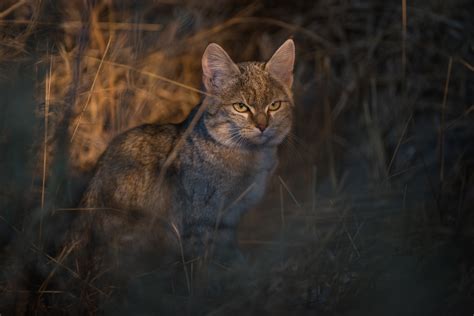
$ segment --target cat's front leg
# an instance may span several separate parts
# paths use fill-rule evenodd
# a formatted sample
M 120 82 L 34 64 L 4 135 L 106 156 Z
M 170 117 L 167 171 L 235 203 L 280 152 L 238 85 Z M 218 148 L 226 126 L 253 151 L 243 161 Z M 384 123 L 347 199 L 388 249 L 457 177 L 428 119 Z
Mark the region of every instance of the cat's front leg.
M 243 261 L 243 255 L 241 254 L 239 249 L 236 235 L 237 229 L 235 225 L 228 225 L 224 223 L 214 222 L 204 226 L 202 222 L 191 225 L 182 233 L 183 253 L 186 260 L 190 260 L 203 259 L 207 261 L 215 261 L 226 265 Z
M 221 225 L 215 233 L 213 241 L 213 259 L 226 266 L 230 266 L 243 264 L 246 262 L 245 258 L 238 245 L 237 232 L 237 227 L 233 226 Z

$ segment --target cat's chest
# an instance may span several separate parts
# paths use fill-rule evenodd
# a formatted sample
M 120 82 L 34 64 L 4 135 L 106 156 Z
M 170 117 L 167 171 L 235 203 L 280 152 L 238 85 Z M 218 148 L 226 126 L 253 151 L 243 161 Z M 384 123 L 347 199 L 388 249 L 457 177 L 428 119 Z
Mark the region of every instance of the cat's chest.
M 238 152 L 240 151 L 227 151 L 213 155 L 212 160 L 207 161 L 209 168 L 214 170 L 210 172 L 215 174 L 216 177 L 220 177 L 220 184 L 224 186 L 234 186 L 250 184 L 256 181 L 258 182 L 267 175 L 269 170 L 273 169 L 276 162 L 276 153 L 269 149 L 268 150 L 248 151 Z
M 194 205 L 213 205 L 216 207 L 225 207 L 237 200 L 242 201 L 253 200 L 257 200 L 263 195 L 268 179 L 277 163 L 277 159 L 276 152 L 272 150 L 261 150 L 253 152 L 224 151 L 220 152 L 218 151 L 202 153 L 190 161 L 182 180 L 185 187 L 186 194 Z

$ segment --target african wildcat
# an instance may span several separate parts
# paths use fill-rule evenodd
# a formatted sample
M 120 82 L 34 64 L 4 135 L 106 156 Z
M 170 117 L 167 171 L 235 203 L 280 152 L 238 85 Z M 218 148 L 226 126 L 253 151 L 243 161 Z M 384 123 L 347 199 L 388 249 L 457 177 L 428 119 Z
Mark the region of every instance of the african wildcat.
M 104 249 L 116 248 L 149 249 L 164 245 L 189 259 L 206 254 L 214 248 L 216 253 L 233 247 L 236 242 L 236 227 L 242 213 L 256 204 L 262 197 L 267 182 L 277 164 L 277 147 L 285 138 L 291 129 L 293 103 L 291 91 L 295 50 L 293 40 L 287 40 L 274 54 L 268 62 L 247 62 L 235 64 L 224 50 L 216 44 L 209 44 L 202 57 L 203 80 L 207 93 L 199 109 L 194 110 L 188 119 L 179 125 L 143 125 L 124 132 L 113 140 L 98 162 L 95 173 L 83 198 L 81 207 L 90 211 L 83 225 L 93 232 L 89 236 L 104 245 Z

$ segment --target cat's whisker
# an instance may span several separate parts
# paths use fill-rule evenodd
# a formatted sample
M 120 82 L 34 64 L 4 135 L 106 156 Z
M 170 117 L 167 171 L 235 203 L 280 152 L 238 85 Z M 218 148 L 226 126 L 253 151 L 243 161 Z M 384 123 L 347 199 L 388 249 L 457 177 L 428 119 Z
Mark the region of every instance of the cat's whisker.
M 294 133 L 293 131 L 290 131 L 289 134 L 293 140 L 295 140 L 298 144 L 305 145 L 305 141 Z
M 288 136 L 291 140 L 292 141 L 296 144 L 305 147 L 307 147 L 307 143 L 293 132 L 294 131 L 290 131 L 288 135 Z
M 235 131 L 231 132 L 229 137 L 225 140 L 225 145 L 233 147 L 232 145 L 234 145 L 238 142 L 241 137 L 240 132 L 238 131 Z
M 301 146 L 297 146 L 297 145 L 291 137 L 291 135 L 288 135 L 288 136 L 282 144 L 282 147 L 287 150 L 287 151 L 292 153 L 293 156 L 294 152 L 300 160 L 303 160 L 303 155 L 300 150 Z
M 239 135 L 236 146 L 236 148 L 238 148 L 242 146 L 244 144 L 245 140 L 241 135 Z
M 294 149 L 298 150 L 299 153 L 303 152 L 306 154 L 312 155 L 314 153 L 313 152 L 309 147 L 307 143 L 297 136 L 292 132 L 291 131 L 288 135 L 287 140 L 289 142 L 294 146 Z

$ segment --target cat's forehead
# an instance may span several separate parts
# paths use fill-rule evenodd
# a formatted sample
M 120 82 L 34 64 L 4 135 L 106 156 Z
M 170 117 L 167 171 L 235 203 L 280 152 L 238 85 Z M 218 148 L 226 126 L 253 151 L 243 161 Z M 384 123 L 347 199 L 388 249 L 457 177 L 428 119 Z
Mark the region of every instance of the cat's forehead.
M 265 63 L 261 62 L 243 62 L 236 65 L 239 67 L 240 73 L 240 78 L 242 82 L 247 83 L 255 83 L 267 81 L 269 80 L 269 74 L 265 70 Z
M 263 62 L 240 62 L 242 63 L 238 63 L 237 65 L 242 73 L 254 74 L 258 74 L 264 72 L 265 70 L 265 63 Z
M 265 62 L 243 62 L 236 65 L 239 67 L 240 73 L 239 79 L 241 91 L 238 93 L 244 95 L 249 103 L 264 104 L 270 102 L 274 95 L 280 92 L 283 92 L 280 86 L 270 75 L 265 69 Z

